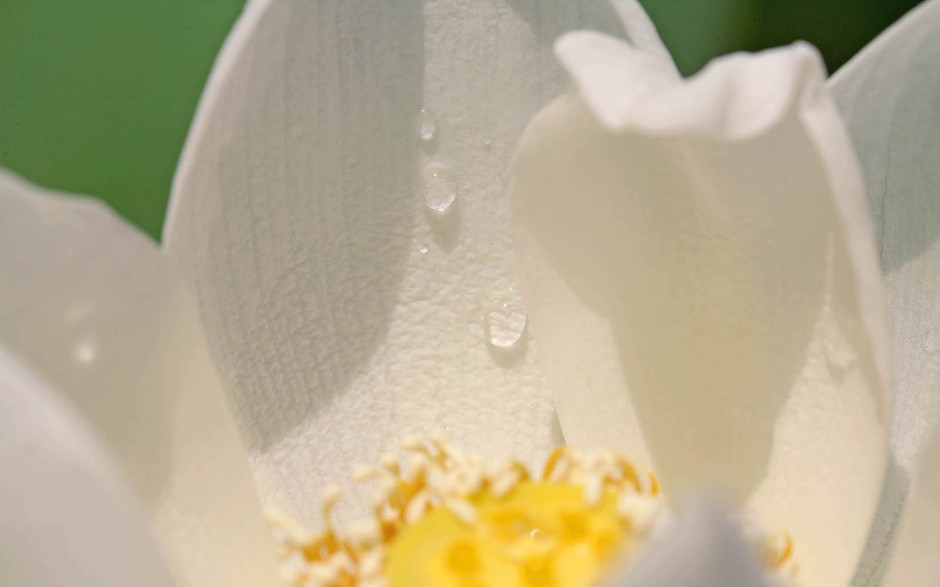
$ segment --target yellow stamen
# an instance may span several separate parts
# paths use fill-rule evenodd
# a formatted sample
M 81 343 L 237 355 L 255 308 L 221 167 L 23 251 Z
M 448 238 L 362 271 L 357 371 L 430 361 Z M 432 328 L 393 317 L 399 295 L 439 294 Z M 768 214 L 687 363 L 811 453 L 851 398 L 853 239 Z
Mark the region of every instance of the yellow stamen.
M 350 525 L 347 533 L 336 532 L 331 516 L 339 497 L 339 489 L 331 486 L 324 492 L 322 504 L 325 531 L 313 537 L 280 515 L 269 516 L 279 529 L 286 577 L 294 587 L 479 587 L 491 584 L 509 587 L 585 587 L 597 584 L 614 561 L 629 559 L 640 549 L 654 527 L 662 523 L 665 506 L 658 480 L 652 472 L 638 470 L 629 460 L 613 453 L 582 453 L 562 446 L 551 453 L 537 481 L 519 461 L 509 459 L 488 464 L 478 457 L 460 452 L 439 435 L 433 435 L 429 443 L 409 438 L 402 446 L 407 458 L 384 456 L 380 468 L 357 466 L 353 478 L 358 482 L 377 480 L 381 489 L 373 504 L 371 517 Z M 795 573 L 792 539 L 783 533 L 762 540 L 760 556 L 766 568 L 782 575 Z

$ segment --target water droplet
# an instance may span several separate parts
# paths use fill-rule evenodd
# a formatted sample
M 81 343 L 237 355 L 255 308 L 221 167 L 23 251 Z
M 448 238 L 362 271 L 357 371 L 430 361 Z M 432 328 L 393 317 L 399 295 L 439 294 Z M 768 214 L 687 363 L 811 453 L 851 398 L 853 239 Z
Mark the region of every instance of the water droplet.
M 421 241 L 417 241 L 416 243 L 416 247 L 419 253 L 424 254 L 425 254 L 429 251 L 429 247 L 426 242 Z
M 434 212 L 442 214 L 446 212 L 455 201 L 457 193 L 457 185 L 448 167 L 439 163 L 431 163 L 425 168 L 424 179 L 424 196 L 426 205 Z
M 429 142 L 433 140 L 436 134 L 437 128 L 437 123 L 435 115 L 431 111 L 426 108 L 422 108 L 419 112 L 416 118 L 416 131 L 419 138 L 425 142 Z
M 940 338 L 935 330 L 929 330 L 925 335 L 922 345 L 925 352 L 931 355 L 937 353 L 940 348 Z
M 482 142 L 484 146 L 488 149 L 492 144 L 492 138 L 490 134 L 486 133 L 484 133 L 482 138 Z
M 523 338 L 527 321 L 527 315 L 521 297 L 511 288 L 503 300 L 496 303 L 485 312 L 484 319 L 484 331 L 488 345 L 496 349 L 509 350 L 515 348 Z

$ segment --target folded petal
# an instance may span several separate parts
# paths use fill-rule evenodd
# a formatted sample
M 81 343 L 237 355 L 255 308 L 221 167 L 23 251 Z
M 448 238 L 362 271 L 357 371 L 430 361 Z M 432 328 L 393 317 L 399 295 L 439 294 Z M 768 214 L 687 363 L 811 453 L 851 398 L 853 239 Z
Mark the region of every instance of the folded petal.
M 891 447 L 897 464 L 883 498 L 882 511 L 860 579 L 860 584 L 875 583 L 884 569 L 886 558 L 917 460 L 930 431 L 940 419 L 940 273 L 940 127 L 940 72 L 936 66 L 940 56 L 940 1 L 932 0 L 919 6 L 872 43 L 830 80 L 829 86 L 843 116 L 860 160 L 877 233 L 881 265 L 885 275 L 894 328 L 894 350 L 896 361 L 895 410 L 892 425 Z
M 407 433 L 424 433 L 437 425 L 457 443 L 489 455 L 512 453 L 535 461 L 552 442 L 552 409 L 542 374 L 535 366 L 536 345 L 526 343 L 525 312 L 515 291 L 506 180 L 511 149 L 528 118 L 562 87 L 563 76 L 550 54 L 555 36 L 583 22 L 616 23 L 614 12 L 602 1 L 395 2 L 258 0 L 249 5 L 222 52 L 197 115 L 175 183 L 164 242 L 197 292 L 211 352 L 223 372 L 267 499 L 310 524 L 318 523 L 317 487 L 346 479 L 352 461 L 375 462 Z
M 257 585 L 276 576 L 271 536 L 264 524 L 243 449 L 223 399 L 199 327 L 195 307 L 157 246 L 98 203 L 47 193 L 5 172 L 0 175 L 0 339 L 57 387 L 110 446 L 150 517 L 151 523 L 176 572 L 193 585 Z
M 686 505 L 675 527 L 652 543 L 626 572 L 607 583 L 608 587 L 760 587 L 765 584 L 762 571 L 759 567 L 753 548 L 749 546 L 723 510 L 715 504 L 707 501 L 695 501 Z
M 541 347 L 566 439 L 578 446 L 615 443 L 624 452 L 649 453 L 668 493 L 681 494 L 712 483 L 744 502 L 766 530 L 789 530 L 798 546 L 802 581 L 810 585 L 847 585 L 868 531 L 885 465 L 889 408 L 885 392 L 890 353 L 880 279 L 860 175 L 839 118 L 823 86 L 824 72 L 816 51 L 803 44 L 755 55 L 731 55 L 684 82 L 668 83 L 645 56 L 628 46 L 592 33 L 576 33 L 561 39 L 556 49 L 576 88 L 541 112 L 526 129 L 516 156 L 514 191 L 517 254 L 533 332 Z M 599 74 L 598 59 L 617 59 Z
M 61 396 L 4 347 L 0 347 L 0 471 L 0 517 L 3 521 L 3 530 L 0 534 L 0 584 L 25 587 L 56 587 L 65 585 L 79 587 L 170 587 L 174 583 L 158 553 L 143 513 L 106 449 L 73 412 L 61 402 Z

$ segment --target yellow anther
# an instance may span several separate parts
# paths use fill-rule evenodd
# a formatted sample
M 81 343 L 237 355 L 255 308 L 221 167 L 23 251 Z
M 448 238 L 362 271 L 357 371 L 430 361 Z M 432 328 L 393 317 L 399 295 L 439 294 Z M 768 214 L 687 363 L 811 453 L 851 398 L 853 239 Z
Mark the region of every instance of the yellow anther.
M 793 552 L 793 545 L 792 538 L 787 534 L 775 534 L 768 537 L 764 540 L 763 551 L 763 561 L 765 566 L 770 569 L 778 569 L 786 564 L 791 557 Z
M 617 456 L 617 462 L 622 478 L 633 487 L 634 491 L 641 492 L 643 488 L 642 487 L 635 466 L 622 456 Z M 652 477 L 652 472 L 648 474 Z
M 564 461 L 568 458 L 569 450 L 567 447 L 562 446 L 553 450 L 546 462 L 541 477 L 542 481 L 553 481 L 556 474 L 556 469 L 562 470 L 567 468 L 567 463 Z
M 323 496 L 322 511 L 326 530 L 318 536 L 309 535 L 274 514 L 270 519 L 279 527 L 285 575 L 293 587 L 582 587 L 596 583 L 618 555 L 629 556 L 642 543 L 654 524 L 668 523 L 657 478 L 614 453 L 599 451 L 586 454 L 563 446 L 552 452 L 537 482 L 517 459 L 488 463 L 476 456 L 461 453 L 438 434 L 426 442 L 411 438 L 403 443 L 406 459 L 384 456 L 380 467 L 356 467 L 355 476 L 359 481 L 373 479 L 380 487 L 371 507 L 371 517 L 353 525 L 343 534 L 334 529 L 330 518 L 340 496 L 337 487 L 329 487 Z M 796 569 L 790 536 L 778 535 L 761 542 L 765 567 L 780 574 L 792 575 Z
M 519 475 L 514 471 L 508 471 L 493 479 L 490 485 L 490 489 L 494 496 L 499 497 L 503 497 L 513 489 L 521 480 Z
M 583 494 L 585 502 L 590 506 L 594 506 L 598 504 L 603 494 L 604 484 L 603 478 L 599 475 L 590 475 L 585 481 L 583 489 Z
M 353 467 L 352 478 L 355 483 L 363 483 L 380 477 L 383 473 L 379 470 L 367 465 L 358 464 Z
M 473 505 L 468 501 L 461 499 L 452 499 L 447 501 L 446 506 L 453 514 L 465 524 L 472 525 L 477 522 L 477 512 Z
M 333 484 L 325 487 L 322 493 L 321 500 L 321 505 L 324 517 L 329 518 L 330 514 L 338 502 L 341 496 L 341 490 L 338 485 Z
M 419 451 L 423 449 L 424 444 L 422 440 L 418 437 L 414 435 L 406 435 L 402 441 L 401 445 L 404 450 L 409 451 Z
M 398 459 L 394 455 L 390 454 L 386 454 L 381 458 L 382 465 L 388 472 L 395 476 L 399 475 L 400 471 L 400 467 Z

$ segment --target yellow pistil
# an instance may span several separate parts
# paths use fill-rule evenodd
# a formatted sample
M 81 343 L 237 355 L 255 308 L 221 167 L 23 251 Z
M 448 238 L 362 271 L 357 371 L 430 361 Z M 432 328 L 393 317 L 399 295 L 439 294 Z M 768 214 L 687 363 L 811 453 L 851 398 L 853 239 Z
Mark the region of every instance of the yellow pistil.
M 550 455 L 540 476 L 535 479 L 518 460 L 490 463 L 458 451 L 437 435 L 428 442 L 408 439 L 402 445 L 406 458 L 383 457 L 381 468 L 358 467 L 353 477 L 357 482 L 378 480 L 380 487 L 369 518 L 351 525 L 343 535 L 333 529 L 331 514 L 339 496 L 337 488 L 324 492 L 323 513 L 326 529 L 318 536 L 309 535 L 279 515 L 271 518 L 280 533 L 286 579 L 295 587 L 477 587 L 497 585 L 509 587 L 586 587 L 597 584 L 614 562 L 627 560 L 639 550 L 652 530 L 668 516 L 655 475 L 638 469 L 624 457 L 607 452 L 585 454 L 562 446 Z M 763 540 L 761 553 L 765 567 L 771 570 L 794 569 L 792 540 L 784 535 Z

